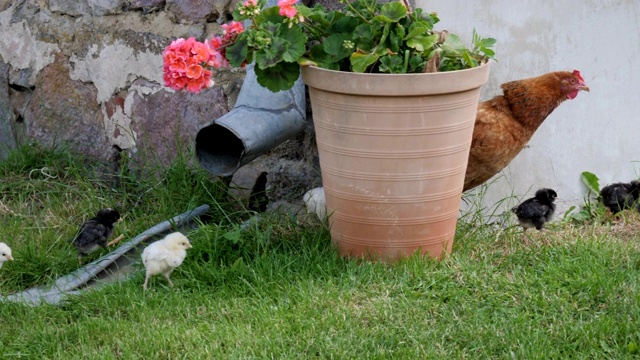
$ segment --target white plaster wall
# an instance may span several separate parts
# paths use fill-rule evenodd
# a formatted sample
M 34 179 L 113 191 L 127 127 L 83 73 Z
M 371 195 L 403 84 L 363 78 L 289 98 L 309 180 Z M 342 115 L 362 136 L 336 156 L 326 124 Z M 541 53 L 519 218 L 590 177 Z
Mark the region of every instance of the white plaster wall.
M 482 0 L 478 1 L 458 0 L 417 0 L 417 6 L 427 11 L 436 11 L 441 20 L 436 29 L 446 29 L 459 35 L 469 43 L 474 27 L 481 36 L 497 38 L 497 62 L 493 66 L 489 82 L 483 89 L 482 100 L 501 94 L 499 84 L 511 80 L 536 76 L 550 71 L 579 69 L 592 92 L 581 92 L 576 99 L 565 102 L 549 116 L 534 135 L 528 145 L 503 172 L 494 178 L 486 190 L 483 206 L 490 208 L 500 200 L 511 195 L 519 197 L 530 196 L 540 187 L 552 187 L 558 192 L 558 217 L 572 205 L 582 205 L 586 191 L 580 180 L 581 171 L 591 171 L 599 177 L 601 185 L 619 181 L 629 181 L 640 176 L 640 19 L 640 1 L 628 0 L 590 0 L 577 2 L 571 0 L 545 1 Z M 502 208 L 515 205 L 516 199 L 506 203 Z

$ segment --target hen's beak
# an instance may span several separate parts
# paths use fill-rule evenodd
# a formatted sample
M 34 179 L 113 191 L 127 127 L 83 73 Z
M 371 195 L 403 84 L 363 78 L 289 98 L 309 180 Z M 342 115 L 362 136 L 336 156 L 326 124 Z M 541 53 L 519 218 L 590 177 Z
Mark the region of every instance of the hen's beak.
M 583 90 L 587 92 L 591 91 L 590 90 L 588 86 L 584 85 L 580 87 L 579 90 Z

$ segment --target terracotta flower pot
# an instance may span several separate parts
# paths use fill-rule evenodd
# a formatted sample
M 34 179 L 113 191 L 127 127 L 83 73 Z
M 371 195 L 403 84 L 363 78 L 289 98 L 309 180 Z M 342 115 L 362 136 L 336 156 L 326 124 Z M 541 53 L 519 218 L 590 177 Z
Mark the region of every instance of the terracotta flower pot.
M 332 240 L 342 256 L 361 257 L 391 261 L 419 252 L 438 258 L 451 251 L 455 232 L 468 157 L 481 86 L 488 80 L 490 64 L 462 71 L 422 74 L 365 74 L 333 71 L 314 67 L 303 67 L 302 76 L 309 89 Z

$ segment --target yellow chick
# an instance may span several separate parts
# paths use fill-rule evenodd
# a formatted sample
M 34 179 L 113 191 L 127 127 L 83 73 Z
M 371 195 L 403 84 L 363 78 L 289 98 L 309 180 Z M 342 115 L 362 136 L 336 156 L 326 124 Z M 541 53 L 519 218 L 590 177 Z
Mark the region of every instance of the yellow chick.
M 188 238 L 179 232 L 175 232 L 168 235 L 164 238 L 153 243 L 147 246 L 142 253 L 141 257 L 146 271 L 146 275 L 143 287 L 146 291 L 151 275 L 162 274 L 167 280 L 170 286 L 174 286 L 170 279 L 170 275 L 176 268 L 182 264 L 186 256 L 186 249 L 192 248 Z
M 12 256 L 11 248 L 6 244 L 2 242 L 0 242 L 0 268 L 1 268 L 4 262 L 8 260 L 14 260 Z

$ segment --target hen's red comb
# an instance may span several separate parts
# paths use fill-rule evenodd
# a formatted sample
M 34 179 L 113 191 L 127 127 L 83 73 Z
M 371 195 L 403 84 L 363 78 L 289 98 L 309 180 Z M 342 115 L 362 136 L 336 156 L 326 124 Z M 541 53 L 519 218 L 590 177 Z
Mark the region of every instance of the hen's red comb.
M 575 70 L 574 69 L 573 74 L 576 75 L 579 79 L 580 81 L 584 82 L 584 80 L 581 75 L 580 72 L 581 71 Z

